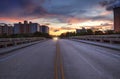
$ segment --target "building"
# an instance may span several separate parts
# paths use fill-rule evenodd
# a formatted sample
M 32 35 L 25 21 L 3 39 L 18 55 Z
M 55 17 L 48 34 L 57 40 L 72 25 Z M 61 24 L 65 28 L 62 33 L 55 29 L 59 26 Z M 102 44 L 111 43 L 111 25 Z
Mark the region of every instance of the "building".
M 41 28 L 40 30 L 40 25 L 37 23 L 33 23 L 31 22 L 29 23 L 30 33 L 40 32 Z
M 10 25 L 8 25 L 3 23 L 1 24 L 0 25 L 0 35 L 9 35 L 13 34 L 13 27 Z
M 83 33 L 87 32 L 87 31 L 83 26 L 82 29 L 76 29 L 76 33 Z
M 3 35 L 3 26 L 0 25 L 0 36 Z
M 24 21 L 23 25 L 21 22 L 14 24 L 14 34 L 25 34 L 29 33 L 30 30 L 29 25 L 27 21 Z
M 115 32 L 116 32 L 120 31 L 120 7 L 115 7 L 114 10 L 114 28 Z
M 8 26 L 8 33 L 7 31 L 8 34 L 6 35 L 12 35 L 13 33 L 13 26 L 9 25 L 11 26 Z
M 26 21 L 24 21 L 23 25 L 21 22 L 14 24 L 14 34 L 28 34 L 38 32 L 40 32 L 40 25 L 38 23 L 34 23 L 30 22 L 29 23 Z
M 49 35 L 49 27 L 45 25 L 42 25 L 41 28 L 41 32 L 44 33 L 48 33 Z
M 14 34 L 19 34 L 23 33 L 22 27 L 22 23 L 20 21 L 18 24 L 14 24 Z

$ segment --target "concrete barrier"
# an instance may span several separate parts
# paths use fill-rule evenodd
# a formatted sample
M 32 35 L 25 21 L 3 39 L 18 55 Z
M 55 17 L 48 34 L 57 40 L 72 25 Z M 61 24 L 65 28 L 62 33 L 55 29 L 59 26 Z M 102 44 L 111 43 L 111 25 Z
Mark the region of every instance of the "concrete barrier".
M 41 41 L 37 41 L 28 43 L 15 46 L 13 46 L 5 48 L 0 48 L 0 56 L 11 53 L 11 52 L 24 48 L 37 44 L 43 42 L 48 41 L 46 40 L 39 40 Z
M 11 46 L 22 44 L 27 43 L 38 41 L 43 40 L 45 40 L 45 38 L 41 37 L 34 37 L 30 38 L 0 38 L 0 48 L 5 48 Z
M 76 36 L 70 37 L 70 39 L 74 39 L 83 40 L 93 41 L 100 42 L 104 42 L 114 44 L 112 43 L 120 44 L 120 35 L 87 35 L 85 36 Z

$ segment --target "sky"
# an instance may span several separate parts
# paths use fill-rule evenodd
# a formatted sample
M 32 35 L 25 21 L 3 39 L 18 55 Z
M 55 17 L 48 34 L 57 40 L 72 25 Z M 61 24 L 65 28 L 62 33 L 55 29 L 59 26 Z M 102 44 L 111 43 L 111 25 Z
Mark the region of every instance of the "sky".
M 13 24 L 17 22 L 26 20 L 39 23 L 39 24 L 44 25 L 48 25 L 50 28 L 50 34 L 54 35 L 58 35 L 65 32 L 70 31 L 75 31 L 76 28 L 86 27 L 87 28 L 98 28 L 102 30 L 111 29 L 113 29 L 113 13 L 111 9 L 111 6 L 108 6 L 113 2 L 111 1 L 115 2 L 116 0 L 80 0 L 2 0 L 0 4 L 0 23 L 6 23 Z M 120 0 L 117 0 L 118 1 Z

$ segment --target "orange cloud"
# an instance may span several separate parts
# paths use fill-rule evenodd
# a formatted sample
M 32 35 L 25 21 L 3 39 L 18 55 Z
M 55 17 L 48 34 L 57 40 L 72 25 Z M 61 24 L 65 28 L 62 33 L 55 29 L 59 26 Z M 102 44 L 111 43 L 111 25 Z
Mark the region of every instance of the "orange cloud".
M 82 19 L 78 18 L 73 18 L 75 17 L 71 18 L 73 17 L 67 19 L 69 24 L 70 22 L 71 24 L 74 23 L 80 23 L 88 20 L 89 19 L 80 18 Z
M 11 23 L 23 21 L 24 20 L 12 18 L 8 18 L 4 17 L 5 18 L 1 17 L 0 16 L 0 20 L 3 21 L 11 22 Z

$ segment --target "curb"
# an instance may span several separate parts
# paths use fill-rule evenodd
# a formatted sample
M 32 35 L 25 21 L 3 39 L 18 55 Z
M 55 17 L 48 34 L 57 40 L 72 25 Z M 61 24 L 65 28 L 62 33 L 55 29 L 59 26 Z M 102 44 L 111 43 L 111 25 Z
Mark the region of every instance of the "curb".
M 75 41 L 83 43 L 89 44 L 101 47 L 107 48 L 115 50 L 120 51 L 120 49 L 119 48 L 115 48 L 107 46 L 97 44 L 91 43 L 86 42 L 74 39 L 71 40 L 74 41 Z

